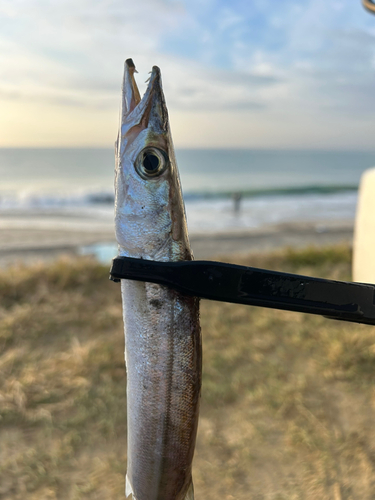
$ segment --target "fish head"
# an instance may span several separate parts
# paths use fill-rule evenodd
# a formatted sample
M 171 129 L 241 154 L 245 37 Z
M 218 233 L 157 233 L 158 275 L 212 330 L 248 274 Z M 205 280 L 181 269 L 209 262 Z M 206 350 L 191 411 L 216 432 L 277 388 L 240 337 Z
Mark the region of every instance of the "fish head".
M 153 66 L 145 94 L 141 99 L 134 76 L 135 68 L 133 61 L 129 58 L 125 63 L 119 134 L 116 147 L 115 206 L 115 231 L 120 255 L 155 260 L 188 260 L 192 259 L 188 237 L 185 212 L 179 176 L 169 124 L 168 113 L 162 88 L 160 68 Z

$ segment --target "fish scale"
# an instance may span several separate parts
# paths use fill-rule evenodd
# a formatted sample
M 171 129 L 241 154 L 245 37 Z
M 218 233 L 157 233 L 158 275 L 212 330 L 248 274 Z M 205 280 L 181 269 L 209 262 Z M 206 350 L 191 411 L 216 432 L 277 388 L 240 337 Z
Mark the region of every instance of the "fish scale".
M 125 335 L 125 359 L 127 371 L 128 457 L 126 483 L 126 498 L 134 500 L 190 500 L 194 498 L 191 472 L 198 420 L 201 380 L 201 340 L 199 320 L 199 302 L 197 298 L 184 295 L 161 285 L 123 280 L 121 286 Z M 191 260 L 192 256 L 187 230 L 185 211 L 168 119 L 168 114 L 162 89 L 160 69 L 154 66 L 145 94 L 141 100 L 134 78 L 135 67 L 131 59 L 125 62 L 120 130 L 116 148 L 115 213 L 116 236 L 119 246 L 119 255 L 152 260 L 168 261 Z

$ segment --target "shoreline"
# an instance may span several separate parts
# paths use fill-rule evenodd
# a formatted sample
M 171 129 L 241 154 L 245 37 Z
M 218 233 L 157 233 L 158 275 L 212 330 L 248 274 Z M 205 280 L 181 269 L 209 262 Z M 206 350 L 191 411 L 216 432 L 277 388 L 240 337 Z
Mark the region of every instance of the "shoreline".
M 196 259 L 211 259 L 216 256 L 267 252 L 287 247 L 300 248 L 307 246 L 323 246 L 341 243 L 351 244 L 353 240 L 353 221 L 338 221 L 326 224 L 316 223 L 312 224 L 298 223 L 269 226 L 246 231 L 205 234 L 193 233 L 190 236 L 191 245 Z M 0 244 L 0 267 L 6 267 L 17 263 L 28 264 L 52 261 L 65 255 L 72 257 L 82 255 L 82 248 L 94 245 L 113 245 L 116 254 L 116 245 L 113 228 L 92 230 L 75 230 L 61 227 L 57 229 L 46 228 L 8 227 L 1 230 L 2 237 Z

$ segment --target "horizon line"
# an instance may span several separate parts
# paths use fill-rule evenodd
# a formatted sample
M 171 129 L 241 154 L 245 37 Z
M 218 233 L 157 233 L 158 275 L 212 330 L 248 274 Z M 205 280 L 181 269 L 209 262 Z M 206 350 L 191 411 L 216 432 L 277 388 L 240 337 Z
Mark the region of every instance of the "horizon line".
M 252 146 L 229 146 L 225 147 L 221 146 L 174 146 L 176 150 L 184 150 L 207 151 L 211 150 L 254 151 L 281 151 L 328 152 L 338 152 L 375 153 L 375 146 L 373 149 L 367 148 L 324 147 L 306 147 L 284 146 L 274 147 Z M 0 146 L 0 150 L 53 150 L 74 149 L 78 150 L 91 149 L 111 149 L 115 150 L 115 146 L 97 146 L 83 145 L 79 146 L 75 145 L 34 146 L 29 146 L 25 145 L 17 146 Z

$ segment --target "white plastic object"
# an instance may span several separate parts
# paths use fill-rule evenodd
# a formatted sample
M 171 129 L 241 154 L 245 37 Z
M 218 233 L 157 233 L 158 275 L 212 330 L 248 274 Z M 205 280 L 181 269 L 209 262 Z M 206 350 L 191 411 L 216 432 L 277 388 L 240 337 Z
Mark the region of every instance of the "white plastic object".
M 375 284 L 375 167 L 364 172 L 361 178 L 358 196 L 358 201 L 354 231 L 353 252 L 353 281 L 358 282 Z

